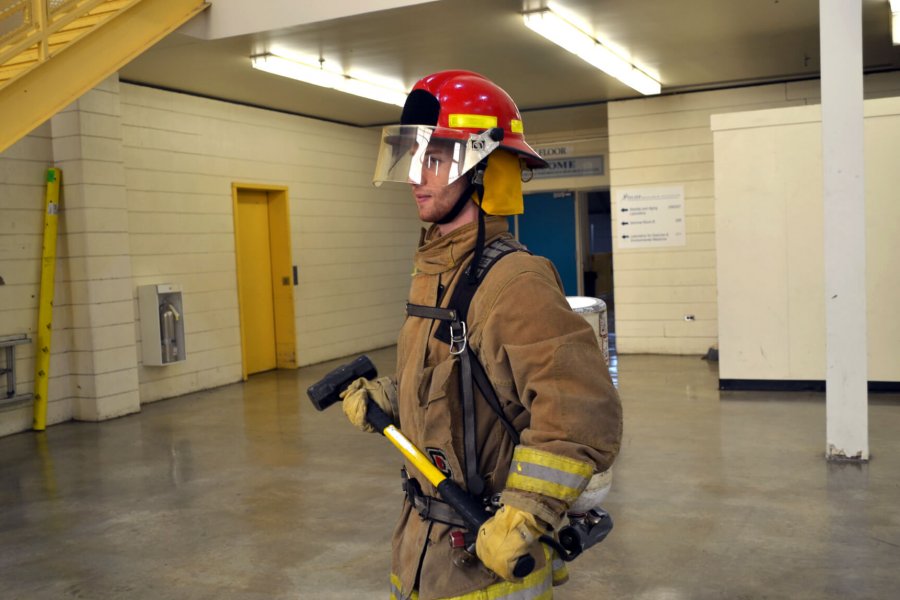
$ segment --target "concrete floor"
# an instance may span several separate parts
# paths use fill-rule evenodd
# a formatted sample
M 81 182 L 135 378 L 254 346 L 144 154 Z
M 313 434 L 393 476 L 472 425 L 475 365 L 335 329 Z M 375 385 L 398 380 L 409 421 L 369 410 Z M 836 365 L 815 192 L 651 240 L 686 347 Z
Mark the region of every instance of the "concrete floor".
M 71 423 L 52 427 L 44 434 L 23 433 L 0 440 L 0 596 L 4 599 L 339 599 L 386 598 L 390 532 L 401 502 L 398 456 L 383 438 L 354 431 L 337 408 L 317 414 L 304 395 L 306 387 L 336 365 L 337 361 L 304 369 L 261 374 L 246 382 L 145 406 L 142 413 L 101 424 Z M 820 394 L 719 393 L 714 365 L 695 357 L 620 356 L 619 382 L 625 410 L 625 439 L 607 506 L 617 524 L 607 541 L 570 565 L 572 580 L 555 594 L 561 599 L 885 599 L 900 598 L 900 395 L 873 395 L 870 412 L 872 462 L 864 466 L 825 463 L 824 397 Z M 393 348 L 369 353 L 383 373 L 392 370 Z

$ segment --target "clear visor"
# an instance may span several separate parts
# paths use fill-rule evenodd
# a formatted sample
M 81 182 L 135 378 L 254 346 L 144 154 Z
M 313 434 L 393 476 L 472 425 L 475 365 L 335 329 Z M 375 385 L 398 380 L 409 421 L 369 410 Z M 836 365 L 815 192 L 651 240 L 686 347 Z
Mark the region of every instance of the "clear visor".
M 499 142 L 491 139 L 487 132 L 480 134 L 468 134 L 456 130 L 420 125 L 387 126 L 383 130 L 373 181 L 376 186 L 388 181 L 420 185 L 439 186 L 449 185 L 472 169 L 491 152 L 499 146 Z

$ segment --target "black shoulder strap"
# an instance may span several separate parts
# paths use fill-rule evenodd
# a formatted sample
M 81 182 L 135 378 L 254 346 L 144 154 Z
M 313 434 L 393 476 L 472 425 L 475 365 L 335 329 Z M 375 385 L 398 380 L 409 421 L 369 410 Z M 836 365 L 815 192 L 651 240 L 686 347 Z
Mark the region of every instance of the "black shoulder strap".
M 513 442 L 514 446 L 519 444 L 520 439 L 517 431 L 504 412 L 500 404 L 499 399 L 482 365 L 469 345 L 466 350 L 471 363 L 470 367 L 475 384 L 481 392 L 488 405 L 498 417 L 501 423 L 506 430 Z
M 475 457 L 474 438 L 474 409 L 472 405 L 472 382 L 478 387 L 490 408 L 495 413 L 510 436 L 514 445 L 518 445 L 519 441 L 518 433 L 503 411 L 496 393 L 476 354 L 470 345 L 465 344 L 461 358 L 461 381 L 463 397 L 463 412 L 472 422 L 468 424 L 469 431 L 465 432 L 467 471 L 472 471 L 468 480 L 477 490 L 482 484 L 474 466 L 476 459 L 470 457 Z M 526 247 L 512 238 L 498 238 L 486 246 L 477 265 L 470 265 L 460 278 L 448 304 L 448 309 L 454 313 L 458 321 L 465 322 L 469 307 L 477 289 L 491 268 L 504 256 L 513 252 L 528 251 Z M 451 322 L 442 321 L 436 331 L 435 338 L 449 344 L 451 340 Z M 473 266 L 477 269 L 473 284 L 469 275 Z
M 462 322 L 466 320 L 469 307 L 478 288 L 490 269 L 504 256 L 513 252 L 523 251 L 528 252 L 526 247 L 514 239 L 501 237 L 488 244 L 484 249 L 476 269 L 475 283 L 470 282 L 469 274 L 474 265 L 469 265 L 465 272 L 461 275 L 448 304 L 448 308 L 455 311 L 458 319 Z M 435 338 L 449 345 L 451 340 L 450 329 L 450 322 L 444 320 L 438 327 L 435 334 Z
M 468 344 L 465 322 L 470 304 L 479 286 L 491 268 L 502 257 L 513 252 L 528 251 L 526 247 L 511 238 L 500 237 L 486 246 L 475 264 L 471 264 L 459 278 L 446 308 L 407 304 L 407 315 L 440 321 L 434 338 L 450 345 L 450 352 L 460 356 L 460 376 L 463 414 L 465 479 L 468 492 L 480 497 L 484 489 L 484 479 L 479 475 L 475 430 L 475 417 L 473 384 L 477 386 L 490 407 L 498 417 L 516 445 L 519 441 L 518 433 L 504 413 L 497 396 L 476 354 Z M 475 267 L 475 277 L 470 276 Z M 453 327 L 457 328 L 455 340 Z

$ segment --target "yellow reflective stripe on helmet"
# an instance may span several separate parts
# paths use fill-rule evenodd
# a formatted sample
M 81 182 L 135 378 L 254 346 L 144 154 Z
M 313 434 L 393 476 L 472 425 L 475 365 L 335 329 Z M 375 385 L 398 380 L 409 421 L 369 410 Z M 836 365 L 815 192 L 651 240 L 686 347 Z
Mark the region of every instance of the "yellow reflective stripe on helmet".
M 488 129 L 497 127 L 497 117 L 489 115 L 450 114 L 448 118 L 448 127 L 456 128 Z
M 514 133 L 524 133 L 523 121 L 516 119 L 511 119 L 510 124 L 510 131 Z
M 592 466 L 588 463 L 527 447 L 516 446 L 506 484 L 508 488 L 537 493 L 568 502 L 575 501 L 586 486 L 593 472 Z

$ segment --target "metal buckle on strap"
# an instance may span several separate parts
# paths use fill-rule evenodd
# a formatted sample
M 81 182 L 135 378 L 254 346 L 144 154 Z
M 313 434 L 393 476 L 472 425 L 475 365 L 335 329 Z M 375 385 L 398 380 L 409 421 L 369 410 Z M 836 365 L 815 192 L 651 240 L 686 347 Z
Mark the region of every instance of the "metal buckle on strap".
M 450 349 L 449 351 L 451 355 L 459 355 L 466 351 L 467 343 L 467 329 L 465 321 L 455 321 L 450 324 Z M 458 328 L 461 328 L 461 332 Z

